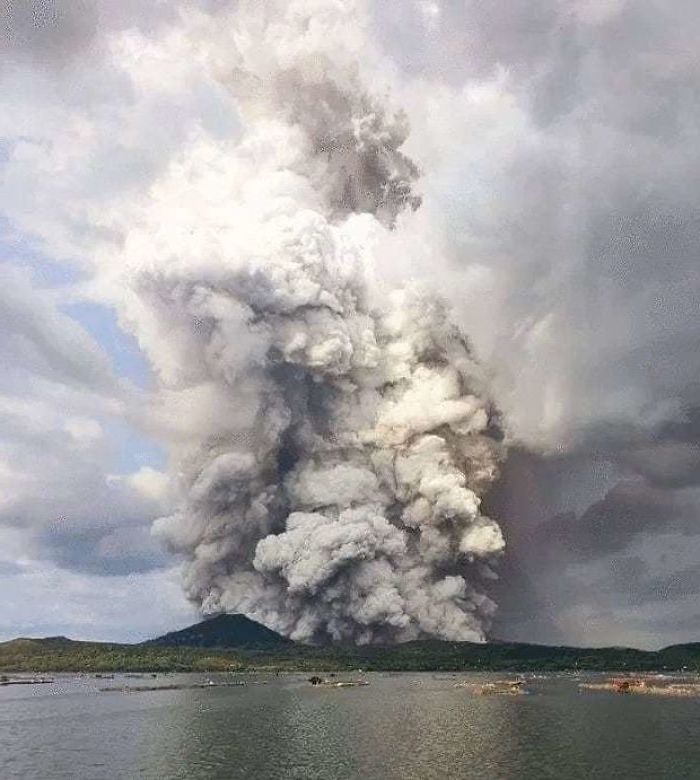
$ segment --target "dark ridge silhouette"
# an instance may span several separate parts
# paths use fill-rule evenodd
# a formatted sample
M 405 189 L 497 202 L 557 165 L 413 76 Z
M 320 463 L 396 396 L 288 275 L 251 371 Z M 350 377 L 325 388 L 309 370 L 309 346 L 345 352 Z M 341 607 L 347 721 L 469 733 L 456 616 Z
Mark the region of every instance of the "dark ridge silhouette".
M 224 649 L 246 647 L 267 647 L 291 644 L 291 640 L 241 614 L 221 614 L 177 631 L 170 632 L 144 643 L 148 645 L 155 645 L 169 647 L 192 647 Z
M 91 673 L 122 672 L 221 671 L 269 669 L 310 672 L 364 669 L 368 671 L 566 671 L 687 671 L 700 674 L 700 642 L 669 646 L 655 652 L 623 647 L 585 647 L 553 646 L 501 641 L 486 643 L 457 642 L 429 639 L 391 645 L 356 645 L 342 643 L 314 646 L 296 643 L 242 615 L 220 615 L 139 644 L 128 644 L 82 641 L 63 637 L 19 638 L 0 644 L 0 672 L 84 672 Z

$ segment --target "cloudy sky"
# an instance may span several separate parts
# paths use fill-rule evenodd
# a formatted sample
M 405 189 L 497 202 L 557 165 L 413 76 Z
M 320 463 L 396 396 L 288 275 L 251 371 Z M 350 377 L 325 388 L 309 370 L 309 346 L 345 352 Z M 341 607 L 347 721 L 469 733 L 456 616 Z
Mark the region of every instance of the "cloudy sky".
M 700 172 L 700 56 L 696 46 L 700 12 L 691 0 L 508 0 L 380 0 L 357 3 L 389 89 L 406 112 L 412 130 L 404 149 L 418 164 L 423 205 L 409 227 L 405 259 L 386 271 L 389 277 L 434 276 L 483 363 L 512 440 L 512 454 L 486 505 L 504 529 L 508 548 L 494 592 L 501 609 L 492 634 L 527 641 L 655 646 L 700 638 L 700 327 L 700 218 L 697 189 Z M 0 529 L 0 639 L 22 634 L 65 634 L 96 639 L 135 639 L 187 622 L 196 615 L 181 593 L 177 563 L 149 533 L 153 521 L 173 509 L 165 442 L 177 437 L 180 423 L 153 409 L 153 371 L 125 314 L 119 281 L 121 251 L 131 226 L 142 224 L 149 199 L 192 143 L 222 151 L 241 134 L 237 107 L 216 66 L 210 31 L 218 30 L 217 47 L 238 45 L 226 0 L 179 3 L 99 0 L 11 0 L 0 8 Z M 427 230 L 444 258 L 437 267 L 419 253 Z

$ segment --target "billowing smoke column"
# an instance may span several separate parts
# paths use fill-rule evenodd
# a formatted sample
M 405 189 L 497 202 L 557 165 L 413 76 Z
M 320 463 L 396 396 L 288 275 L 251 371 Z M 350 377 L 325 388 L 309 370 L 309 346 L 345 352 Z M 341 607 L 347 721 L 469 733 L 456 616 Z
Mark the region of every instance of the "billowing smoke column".
M 404 117 L 364 88 L 348 39 L 358 27 L 359 3 L 303 2 L 239 4 L 227 46 L 212 44 L 210 63 L 237 101 L 245 129 L 235 142 L 193 138 L 188 150 L 150 192 L 138 225 L 126 236 L 124 272 L 130 293 L 125 313 L 159 373 L 162 404 L 179 432 L 173 450 L 183 496 L 179 511 L 157 522 L 156 530 L 174 550 L 186 556 L 186 592 L 207 612 L 242 612 L 297 640 L 399 641 L 430 635 L 459 640 L 481 640 L 495 606 L 478 584 L 494 576 L 491 564 L 505 547 L 498 524 L 480 513 L 480 496 L 495 478 L 502 447 L 497 423 L 466 342 L 438 298 L 414 283 L 389 291 L 377 278 L 387 237 L 421 202 L 411 189 L 418 170 L 400 150 L 408 131 Z

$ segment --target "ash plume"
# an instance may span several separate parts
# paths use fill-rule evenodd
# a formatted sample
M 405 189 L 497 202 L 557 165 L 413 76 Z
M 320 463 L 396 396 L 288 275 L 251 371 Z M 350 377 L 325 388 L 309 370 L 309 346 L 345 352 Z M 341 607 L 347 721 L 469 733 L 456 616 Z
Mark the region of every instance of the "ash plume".
M 383 257 L 387 238 L 421 203 L 413 188 L 419 170 L 400 149 L 408 134 L 407 122 L 388 97 L 368 90 L 357 60 L 363 49 L 362 4 L 307 0 L 288 3 L 241 3 L 231 15 L 229 31 L 209 30 L 208 62 L 239 107 L 243 129 L 240 138 L 214 145 L 197 137 L 152 189 L 125 241 L 123 274 L 129 291 L 122 313 L 152 360 L 160 381 L 160 414 L 174 430 L 172 455 L 183 496 L 179 510 L 156 523 L 156 532 L 186 560 L 186 591 L 205 613 L 242 612 L 297 640 L 399 641 L 430 635 L 456 640 L 482 640 L 495 606 L 482 590 L 505 543 L 498 525 L 480 512 L 481 495 L 496 477 L 503 447 L 497 417 L 485 393 L 482 375 L 446 306 L 426 288 L 413 283 L 391 290 L 381 279 L 381 264 L 401 259 Z

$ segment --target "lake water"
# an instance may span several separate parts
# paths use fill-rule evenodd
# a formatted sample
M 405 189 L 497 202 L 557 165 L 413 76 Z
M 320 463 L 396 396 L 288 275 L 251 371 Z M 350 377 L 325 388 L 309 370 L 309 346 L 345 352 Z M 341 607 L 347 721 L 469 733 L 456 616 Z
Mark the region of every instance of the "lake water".
M 302 674 L 268 679 L 258 675 L 240 676 L 247 686 L 129 693 L 98 691 L 99 686 L 188 683 L 208 678 L 200 675 L 170 675 L 151 680 L 58 677 L 54 685 L 0 687 L 0 778 L 93 780 L 125 778 L 186 779 L 221 778 L 367 778 L 518 778 L 700 778 L 700 699 L 675 699 L 579 691 L 576 680 L 565 676 L 533 681 L 530 696 L 479 696 L 454 684 L 459 680 L 482 681 L 490 676 L 427 674 L 368 674 L 368 687 L 343 689 L 313 688 Z

